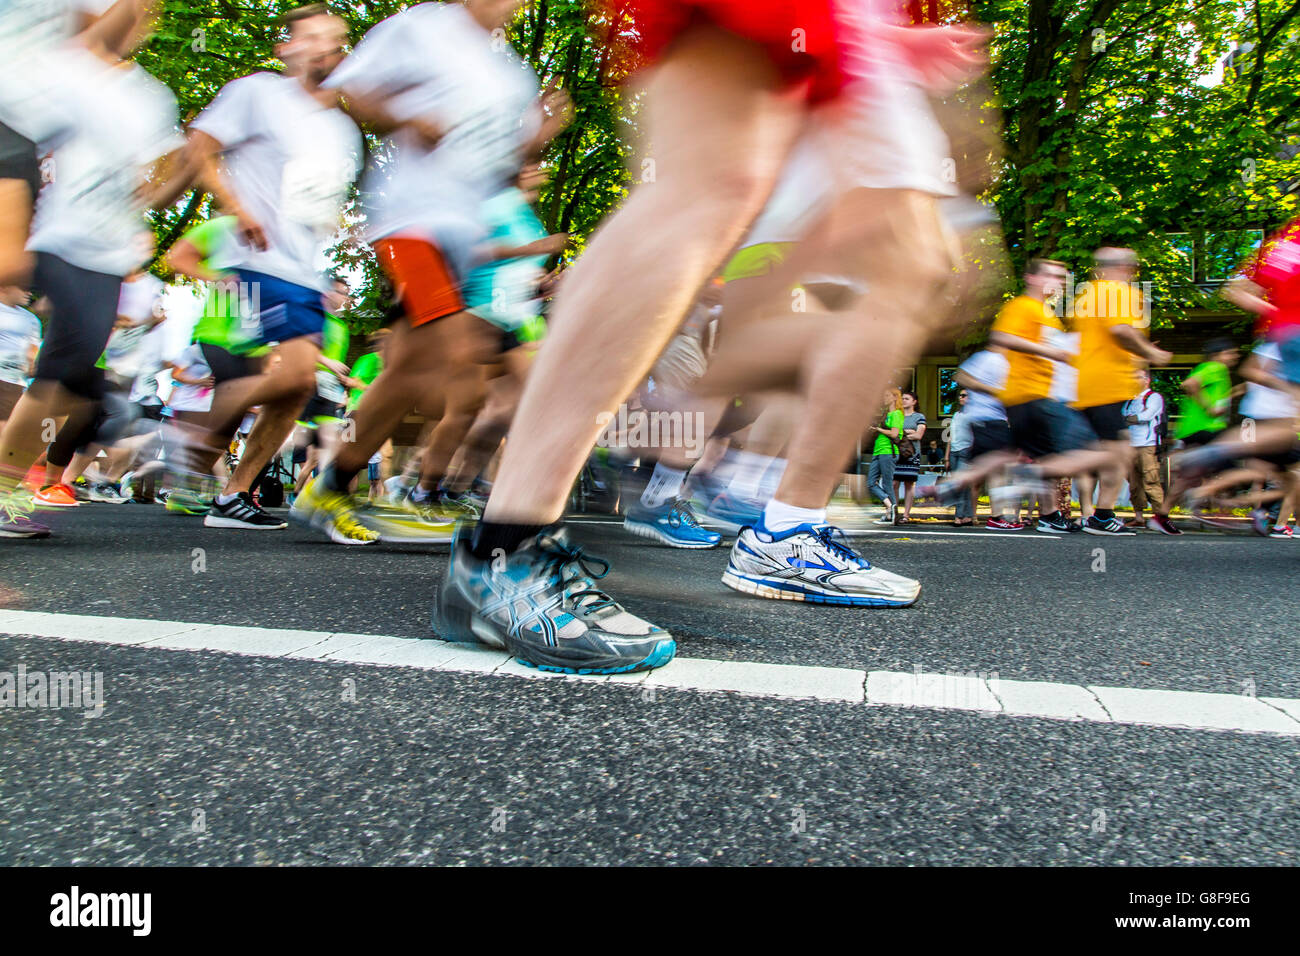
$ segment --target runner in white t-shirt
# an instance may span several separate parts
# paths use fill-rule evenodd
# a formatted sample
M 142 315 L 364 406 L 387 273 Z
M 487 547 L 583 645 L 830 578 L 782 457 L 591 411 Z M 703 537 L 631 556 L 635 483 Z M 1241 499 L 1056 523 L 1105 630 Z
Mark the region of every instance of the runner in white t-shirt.
M 262 409 L 239 463 L 205 519 L 207 527 L 243 529 L 282 529 L 287 523 L 266 513 L 253 500 L 249 491 L 262 468 L 281 447 L 314 389 L 325 317 L 323 251 L 340 227 L 349 187 L 361 169 L 362 141 L 356 125 L 338 106 L 338 93 L 322 85 L 342 60 L 348 25 L 340 18 L 313 6 L 285 16 L 286 39 L 275 48 L 287 72 L 253 74 L 229 83 L 190 126 L 191 160 L 205 169 L 205 184 L 217 197 L 225 212 L 236 217 L 238 242 L 229 244 L 210 265 L 235 274 L 250 304 L 248 338 L 257 344 L 278 344 L 279 366 L 232 383 L 215 398 L 211 414 L 213 448 L 227 443 L 243 411 L 258 404 Z
M 146 186 L 155 164 L 179 147 L 176 103 L 169 90 L 135 65 L 121 60 L 122 51 L 97 45 L 90 49 L 69 48 L 60 53 L 59 69 L 66 84 L 59 111 L 67 123 L 53 152 L 50 180 L 38 200 L 27 248 L 36 254 L 35 283 L 51 302 L 51 312 L 32 384 L 13 411 L 0 438 L 0 494 L 15 488 L 41 449 L 43 420 L 65 418 L 64 427 L 89 427 L 102 409 L 96 404 L 104 395 L 104 373 L 96 366 L 116 321 L 121 279 L 147 260 L 152 251 L 152 233 L 144 221 Z M 143 25 L 143 16 L 134 16 L 125 47 L 134 43 Z M 74 500 L 68 488 L 42 488 L 65 504 Z M 12 496 L 6 508 L 10 522 L 23 523 L 13 516 Z M 159 192 L 153 192 L 156 202 L 166 201 Z

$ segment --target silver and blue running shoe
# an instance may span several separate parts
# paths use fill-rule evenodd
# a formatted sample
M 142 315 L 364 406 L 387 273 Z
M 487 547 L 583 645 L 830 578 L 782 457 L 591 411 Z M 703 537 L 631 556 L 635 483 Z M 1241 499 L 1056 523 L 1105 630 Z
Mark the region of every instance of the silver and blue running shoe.
M 729 534 L 738 534 L 742 528 L 758 526 L 761 522 L 764 506 L 763 502 L 724 492 L 713 499 L 706 510 L 705 519 L 707 523 Z
M 881 607 L 901 607 L 913 605 L 919 597 L 921 586 L 919 582 L 875 567 L 854 551 L 840 528 L 824 525 L 804 525 L 776 534 L 767 531 L 760 525 L 743 529 L 733 547 L 727 569 L 722 578 L 723 583 L 736 590 L 759 597 L 844 606 Z
M 691 549 L 706 549 L 715 547 L 720 544 L 723 535 L 701 527 L 688 501 L 677 499 L 657 509 L 647 508 L 638 501 L 628 507 L 625 513 L 624 528 L 633 534 L 654 540 L 673 547 Z
M 522 663 L 546 671 L 571 674 L 613 674 L 647 670 L 668 663 L 676 653 L 676 643 L 668 632 L 629 613 L 594 583 L 608 572 L 609 565 L 571 545 L 563 528 L 542 533 L 512 554 L 481 561 L 472 554 L 463 528 L 453 543 L 449 569 L 438 591 L 432 625 L 436 636 L 451 641 L 475 641 L 508 651 Z

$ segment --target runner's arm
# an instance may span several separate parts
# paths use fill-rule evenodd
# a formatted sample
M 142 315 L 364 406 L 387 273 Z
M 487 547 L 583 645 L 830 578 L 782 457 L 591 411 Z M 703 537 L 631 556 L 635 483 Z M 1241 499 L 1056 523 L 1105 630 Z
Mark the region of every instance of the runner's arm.
M 1036 342 L 1002 331 L 995 330 L 990 333 L 989 340 L 989 345 L 1034 355 L 1060 362 L 1068 362 L 1072 359 L 1072 355 L 1064 350 L 1045 343 Z
M 1171 353 L 1161 349 L 1136 330 L 1133 326 L 1126 324 L 1120 324 L 1109 327 L 1109 332 L 1119 345 L 1127 351 L 1140 357 L 1154 365 L 1166 365 L 1173 357 Z

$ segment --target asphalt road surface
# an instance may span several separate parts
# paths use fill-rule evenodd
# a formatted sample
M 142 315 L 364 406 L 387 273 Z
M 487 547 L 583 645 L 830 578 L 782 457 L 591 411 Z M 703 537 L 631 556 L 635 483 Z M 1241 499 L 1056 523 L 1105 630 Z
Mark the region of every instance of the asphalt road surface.
M 1254 733 L 1115 722 L 998 716 L 954 708 L 890 706 L 617 682 L 596 682 L 54 639 L 0 623 L 0 670 L 101 672 L 108 702 L 98 720 L 71 709 L 0 707 L 0 864 L 762 863 L 901 864 L 1296 864 L 1300 846 L 1296 775 L 1298 733 Z M 757 600 L 720 584 L 726 551 L 676 551 L 626 535 L 612 522 L 582 521 L 577 539 L 614 565 L 605 585 L 632 610 L 672 630 L 683 658 L 857 670 L 995 675 L 1002 680 L 1174 691 L 1179 701 L 1205 694 L 1300 699 L 1294 583 L 1300 542 L 1230 535 L 1047 538 L 921 527 L 858 538 L 871 561 L 924 582 L 920 603 L 908 610 L 848 610 Z M 408 547 L 339 548 L 300 530 L 233 533 L 136 504 L 87 506 L 59 517 L 57 538 L 0 546 L 0 610 L 425 639 L 433 590 L 445 564 L 445 550 Z

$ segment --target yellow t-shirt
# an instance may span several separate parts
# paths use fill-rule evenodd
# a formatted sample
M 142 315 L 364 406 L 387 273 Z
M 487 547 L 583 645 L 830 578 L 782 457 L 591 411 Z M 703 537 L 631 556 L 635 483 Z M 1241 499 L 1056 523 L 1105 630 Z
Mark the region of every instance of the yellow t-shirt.
M 1053 362 L 1043 357 L 1009 349 L 1005 353 L 1009 364 L 1006 386 L 999 397 L 1004 405 L 1013 406 L 1048 397 L 1053 377 Z M 992 329 L 1036 343 L 1043 343 L 1045 327 L 1063 331 L 1062 324 L 1045 303 L 1026 295 L 1021 295 L 1007 302 L 999 312 Z
M 1098 280 L 1080 284 L 1075 298 L 1072 321 L 1073 330 L 1080 335 L 1079 350 L 1075 363 L 1079 372 L 1077 408 L 1087 408 L 1128 401 L 1138 394 L 1138 385 L 1135 373 L 1138 358 L 1122 347 L 1108 331 L 1115 325 L 1129 325 L 1145 331 L 1146 325 L 1141 292 L 1137 286 L 1109 280 Z

